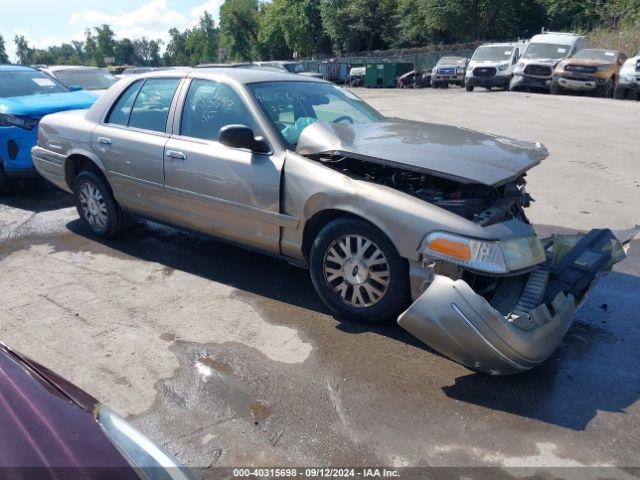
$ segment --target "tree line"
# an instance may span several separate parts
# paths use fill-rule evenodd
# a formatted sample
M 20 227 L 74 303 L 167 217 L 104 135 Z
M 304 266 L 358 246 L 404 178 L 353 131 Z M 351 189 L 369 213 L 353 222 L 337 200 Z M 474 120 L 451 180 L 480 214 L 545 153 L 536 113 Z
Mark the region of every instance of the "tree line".
M 117 65 L 130 64 L 149 66 L 194 65 L 205 62 L 307 58 L 317 55 L 338 54 L 430 45 L 464 43 L 487 40 L 505 40 L 530 37 L 544 27 L 554 30 L 588 30 L 599 28 L 612 30 L 640 24 L 640 0 L 270 0 L 226 0 L 220 10 L 220 17 L 217 24 L 209 12 L 205 12 L 194 27 L 183 30 L 171 28 L 166 46 L 161 40 L 143 37 L 138 39 L 117 38 L 108 24 L 86 30 L 84 41 L 73 41 L 44 49 L 33 48 L 23 36 L 15 36 L 17 62 L 24 64 L 83 64 L 103 67 L 108 60 Z M 4 40 L 0 34 L 0 63 L 8 63 Z

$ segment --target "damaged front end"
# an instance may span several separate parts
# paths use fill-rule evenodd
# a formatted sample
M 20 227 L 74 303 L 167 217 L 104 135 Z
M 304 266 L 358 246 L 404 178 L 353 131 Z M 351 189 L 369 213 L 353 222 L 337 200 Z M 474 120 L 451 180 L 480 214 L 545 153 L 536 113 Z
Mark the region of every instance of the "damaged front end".
M 383 216 L 400 254 L 409 261 L 411 289 L 414 302 L 398 319 L 399 325 L 440 353 L 473 369 L 497 375 L 526 371 L 545 361 L 560 344 L 571 324 L 576 310 L 600 277 L 625 257 L 624 244 L 634 237 L 618 238 L 610 230 L 594 230 L 584 235 L 559 235 L 540 241 L 524 212 L 532 200 L 525 188 L 527 171 L 549 156 L 547 149 L 539 143 L 524 142 L 454 127 L 393 119 L 382 122 L 363 124 L 327 124 L 319 122 L 305 128 L 300 135 L 296 152 L 358 182 L 380 185 L 421 200 L 413 204 L 402 197 L 402 206 L 425 214 L 410 216 L 404 211 L 397 213 L 404 222 Z M 394 200 L 382 195 L 374 202 L 368 188 L 363 185 L 364 213 L 395 211 L 379 199 Z M 406 239 L 415 240 L 408 249 Z
M 625 258 L 624 244 L 632 238 L 619 239 L 609 230 L 594 230 L 585 235 L 558 235 L 542 241 L 545 254 L 544 261 L 528 272 L 510 276 L 494 277 L 462 271 L 458 276 L 449 272 L 439 273 L 437 262 L 430 264 L 431 276 L 423 285 L 424 291 L 408 310 L 399 317 L 398 322 L 403 328 L 445 356 L 473 369 L 496 375 L 511 374 L 528 370 L 545 361 L 559 345 L 572 323 L 575 311 L 601 276 L 610 271 L 613 265 Z

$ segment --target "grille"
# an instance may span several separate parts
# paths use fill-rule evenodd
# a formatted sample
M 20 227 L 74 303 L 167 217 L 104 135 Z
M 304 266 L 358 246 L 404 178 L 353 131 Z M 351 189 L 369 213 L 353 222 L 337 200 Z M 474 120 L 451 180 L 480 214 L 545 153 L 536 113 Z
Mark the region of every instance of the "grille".
M 526 66 L 524 73 L 529 75 L 536 76 L 547 77 L 551 76 L 551 67 L 547 66 L 531 64 Z
M 485 77 L 495 76 L 497 71 L 496 72 L 496 68 L 492 67 L 478 67 L 473 70 L 473 72 L 474 76 Z
M 586 73 L 591 74 L 596 72 L 597 71 L 597 67 L 592 66 L 574 65 L 566 65 L 565 68 L 566 71 L 570 71 L 582 73 Z

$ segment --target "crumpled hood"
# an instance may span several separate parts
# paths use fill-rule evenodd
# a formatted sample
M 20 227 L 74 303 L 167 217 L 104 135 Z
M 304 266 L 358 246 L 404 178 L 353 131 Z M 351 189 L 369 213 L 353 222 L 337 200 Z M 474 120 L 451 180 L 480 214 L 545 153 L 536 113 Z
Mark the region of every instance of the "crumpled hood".
M 75 92 L 69 92 L 50 94 L 46 94 L 17 97 L 0 98 L 0 113 L 14 114 L 31 118 L 40 118 L 48 114 L 66 110 L 83 109 L 90 108 L 100 95 L 85 91 L 77 91 Z
M 452 126 L 396 119 L 385 119 L 385 121 L 360 124 L 330 124 L 318 122 L 306 127 L 301 134 L 295 151 L 302 155 L 341 155 L 428 174 L 465 183 L 478 183 L 488 185 L 500 185 L 518 177 L 548 156 L 548 150 L 541 144 L 521 141 Z

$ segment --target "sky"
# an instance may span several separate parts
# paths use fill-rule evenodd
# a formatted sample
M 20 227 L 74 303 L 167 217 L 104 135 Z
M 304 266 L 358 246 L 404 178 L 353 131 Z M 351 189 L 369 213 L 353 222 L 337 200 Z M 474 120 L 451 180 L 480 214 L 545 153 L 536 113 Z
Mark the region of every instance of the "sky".
M 133 39 L 145 36 L 149 38 L 159 38 L 167 42 L 169 28 L 175 27 L 182 30 L 194 25 L 205 10 L 210 12 L 218 21 L 220 6 L 224 0 L 24 0 L 0 0 L 0 33 L 4 37 L 7 51 L 11 60 L 16 62 L 14 36 L 23 35 L 32 47 L 42 48 L 74 40 L 83 40 L 85 29 L 106 23 L 110 25 L 118 38 L 127 37 Z

